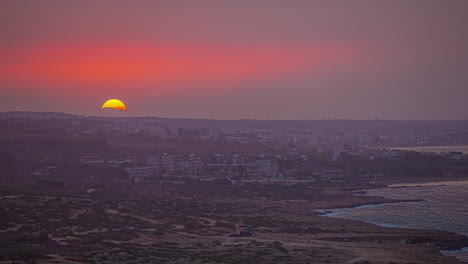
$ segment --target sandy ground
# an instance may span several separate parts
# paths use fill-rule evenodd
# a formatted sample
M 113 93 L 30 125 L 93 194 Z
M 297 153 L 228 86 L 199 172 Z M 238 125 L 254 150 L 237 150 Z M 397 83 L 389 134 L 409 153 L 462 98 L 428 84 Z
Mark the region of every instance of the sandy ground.
M 269 200 L 255 197 L 249 198 L 240 197 L 225 199 L 212 199 L 210 195 L 189 199 L 185 196 L 165 200 L 163 204 L 153 205 L 153 199 L 142 200 L 137 197 L 133 200 L 111 201 L 106 197 L 104 203 L 97 199 L 53 197 L 15 196 L 1 197 L 2 208 L 16 206 L 15 212 L 24 212 L 30 220 L 1 231 L 1 236 L 12 240 L 21 232 L 36 236 L 41 232 L 49 232 L 48 237 L 53 242 L 43 245 L 56 254 L 48 255 L 50 259 L 36 258 L 37 263 L 59 263 L 82 264 L 76 257 L 69 260 L 69 256 L 82 256 L 92 252 L 103 252 L 117 248 L 155 252 L 155 247 L 169 252 L 174 251 L 182 257 L 218 254 L 223 255 L 235 249 L 243 251 L 240 257 L 258 252 L 270 252 L 264 257 L 284 256 L 292 258 L 289 262 L 285 260 L 277 263 L 339 263 L 405 264 L 410 263 L 438 263 L 442 264 L 461 263 L 453 258 L 441 256 L 438 248 L 429 243 L 401 243 L 411 237 L 451 240 L 452 234 L 434 231 L 387 228 L 352 220 L 338 219 L 318 216 L 315 210 L 324 208 L 349 207 L 370 203 L 385 202 L 389 200 L 377 197 L 353 196 L 351 191 L 334 188 L 321 188 L 320 195 L 327 198 L 311 200 L 301 199 Z M 103 227 L 98 220 L 93 226 L 87 219 L 96 217 L 116 226 L 133 226 L 133 223 L 143 223 L 140 227 L 129 229 Z M 251 237 L 228 237 L 233 233 L 238 233 L 248 226 L 255 222 Z M 65 233 L 56 232 L 50 227 L 55 227 L 72 232 L 74 236 L 79 236 L 78 240 L 68 240 Z M 37 213 L 41 223 L 50 225 L 34 226 L 34 218 Z M 171 214 L 158 215 L 161 206 Z M 51 212 L 65 215 L 67 219 L 62 219 Z M 89 244 L 88 237 L 92 238 L 98 244 Z M 84 221 L 86 228 L 75 224 Z M 34 208 L 34 212 L 26 210 L 22 208 Z M 285 248 L 280 253 L 275 247 Z M 63 223 L 75 223 L 68 226 Z M 177 221 L 171 218 L 172 213 Z M 3 213 L 13 212 L 2 210 Z

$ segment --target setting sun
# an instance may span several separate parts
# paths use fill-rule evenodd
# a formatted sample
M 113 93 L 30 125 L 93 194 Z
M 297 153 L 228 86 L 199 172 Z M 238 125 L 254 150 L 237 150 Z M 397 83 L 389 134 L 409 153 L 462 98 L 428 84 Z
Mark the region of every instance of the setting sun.
M 126 105 L 120 100 L 116 99 L 109 99 L 111 100 L 107 100 L 102 106 L 102 109 L 107 108 L 114 108 L 112 109 L 127 111 Z

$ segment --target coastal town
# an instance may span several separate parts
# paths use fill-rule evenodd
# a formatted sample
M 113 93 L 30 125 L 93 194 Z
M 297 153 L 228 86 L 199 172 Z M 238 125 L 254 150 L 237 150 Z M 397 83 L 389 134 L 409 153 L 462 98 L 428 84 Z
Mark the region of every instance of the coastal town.
M 58 113 L 10 112 L 0 114 L 0 170 L 1 174 L 0 201 L 1 206 L 0 263 L 316 263 L 461 263 L 455 258 L 442 255 L 439 251 L 445 249 L 457 249 L 468 246 L 468 239 L 464 236 L 449 232 L 381 227 L 363 222 L 320 216 L 328 209 L 374 204 L 418 201 L 366 196 L 366 189 L 382 187 L 394 183 L 468 179 L 468 156 L 461 148 L 468 143 L 468 121 L 314 120 L 232 120 L 86 117 Z M 447 150 L 415 151 L 429 146 L 446 146 Z
M 157 178 L 189 178 L 203 181 L 226 180 L 232 184 L 255 183 L 278 183 L 285 184 L 306 183 L 324 186 L 368 185 L 374 182 L 401 177 L 463 177 L 468 170 L 465 161 L 467 157 L 463 151 L 407 151 L 413 149 L 422 149 L 426 146 L 462 146 L 468 144 L 468 123 L 464 121 L 384 121 L 377 120 L 359 121 L 321 120 L 317 121 L 223 120 L 185 120 L 154 118 L 106 118 L 69 116 L 63 115 L 58 118 L 52 114 L 14 112 L 3 114 L 6 118 L 2 120 L 4 134 L 17 129 L 27 130 L 34 129 L 41 135 L 36 142 L 58 139 L 74 144 L 82 142 L 81 151 L 58 150 L 48 156 L 33 161 L 41 166 L 29 167 L 20 173 L 39 177 L 58 174 L 64 161 L 85 165 L 117 168 L 126 173 L 131 182 L 138 183 Z M 404 166 L 414 158 L 430 167 L 420 171 L 405 171 Z M 3 137 L 6 151 L 8 144 L 17 145 L 14 138 Z M 14 159 L 22 163 L 21 154 Z M 52 151 L 45 150 L 42 156 Z
M 13 0 L 0 0 L 0 264 L 468 264 L 468 0 L 234 0 Z

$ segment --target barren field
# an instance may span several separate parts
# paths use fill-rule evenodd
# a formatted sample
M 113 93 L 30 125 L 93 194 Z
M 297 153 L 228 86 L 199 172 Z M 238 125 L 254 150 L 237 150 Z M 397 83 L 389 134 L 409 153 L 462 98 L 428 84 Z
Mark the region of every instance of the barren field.
M 351 189 L 301 187 L 295 186 L 246 186 L 216 185 L 209 183 L 198 183 L 172 184 L 155 181 L 133 186 L 113 186 L 88 194 L 79 190 L 74 191 L 2 189 L 0 198 L 1 212 L 1 263 L 23 262 L 30 263 L 351 263 L 459 263 L 456 259 L 440 255 L 439 250 L 445 248 L 457 248 L 468 244 L 467 238 L 447 232 L 387 228 L 356 221 L 323 217 L 313 210 L 328 208 L 347 207 L 370 203 L 395 202 L 378 197 L 352 196 Z

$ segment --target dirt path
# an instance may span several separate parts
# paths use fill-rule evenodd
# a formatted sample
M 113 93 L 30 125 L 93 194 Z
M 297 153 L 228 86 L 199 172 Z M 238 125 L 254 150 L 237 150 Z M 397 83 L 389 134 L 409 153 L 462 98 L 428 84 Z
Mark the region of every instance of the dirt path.
M 16 232 L 24 225 L 22 224 L 17 224 L 13 227 L 12 227 L 2 230 L 0 230 L 0 233 L 8 232 L 12 231 Z
M 47 259 L 41 260 L 43 259 L 35 260 L 39 263 L 56 263 L 73 264 L 84 264 L 87 262 L 82 262 L 67 260 L 64 256 L 56 255 L 48 255 L 46 256 L 53 258 L 51 259 Z
M 76 210 L 70 214 L 69 219 L 76 219 L 79 215 L 83 214 L 89 210 L 83 209 L 78 209 L 80 210 Z
M 106 209 L 107 212 L 111 214 L 117 215 L 128 216 L 136 218 L 140 220 L 155 224 L 163 224 L 163 223 L 157 220 L 149 218 L 136 215 L 132 214 L 123 213 L 117 210 L 113 209 Z
M 206 236 L 195 234 L 191 234 L 183 232 L 177 232 L 178 234 L 188 236 L 200 238 L 208 238 L 211 240 L 221 240 L 223 245 L 249 244 L 253 241 L 268 243 L 279 242 L 286 246 L 293 247 L 303 247 L 310 248 L 325 247 L 347 252 L 356 257 L 347 261 L 346 263 L 355 263 L 361 261 L 374 261 L 379 263 L 384 262 L 392 262 L 401 263 L 401 261 L 405 261 L 400 251 L 390 248 L 376 248 L 375 246 L 357 243 L 343 242 L 328 241 L 309 239 L 305 238 L 301 239 L 274 237 L 261 237 L 257 236 L 247 237 L 228 237 L 224 235 L 220 236 Z
M 198 218 L 206 221 L 209 223 L 208 226 L 214 226 L 216 222 L 216 220 L 209 218 L 204 217 L 200 217 Z

